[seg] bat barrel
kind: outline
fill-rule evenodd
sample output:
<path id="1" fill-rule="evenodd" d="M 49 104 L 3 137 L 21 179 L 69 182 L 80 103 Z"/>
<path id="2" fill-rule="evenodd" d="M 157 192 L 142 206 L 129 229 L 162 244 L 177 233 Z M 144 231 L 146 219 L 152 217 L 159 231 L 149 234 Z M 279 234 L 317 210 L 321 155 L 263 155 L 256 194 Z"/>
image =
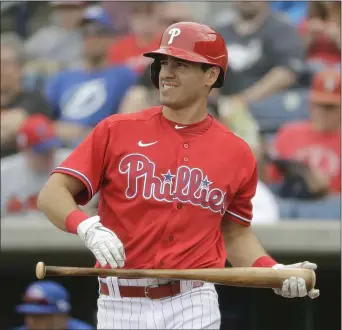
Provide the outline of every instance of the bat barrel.
<path id="1" fill-rule="evenodd" d="M 46 276 L 107 276 L 133 278 L 158 278 L 180 280 L 193 280 L 223 285 L 239 287 L 264 288 L 281 288 L 285 280 L 291 277 L 300 277 L 305 280 L 307 289 L 309 290 L 315 287 L 316 280 L 315 271 L 308 269 L 277 269 L 249 267 L 244 268 L 240 267 L 213 269 L 112 269 L 72 267 L 46 266 L 43 262 L 39 262 L 36 267 L 36 275 L 38 279 L 42 279 Z"/>

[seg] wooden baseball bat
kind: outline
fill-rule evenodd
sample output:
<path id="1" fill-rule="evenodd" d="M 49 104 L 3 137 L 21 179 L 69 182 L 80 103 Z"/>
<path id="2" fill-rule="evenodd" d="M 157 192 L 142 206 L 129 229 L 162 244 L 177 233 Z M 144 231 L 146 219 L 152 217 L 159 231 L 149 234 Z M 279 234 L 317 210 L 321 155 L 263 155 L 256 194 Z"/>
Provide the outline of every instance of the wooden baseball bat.
<path id="1" fill-rule="evenodd" d="M 103 269 L 75 267 L 46 266 L 43 262 L 39 262 L 36 267 L 36 275 L 38 279 L 42 279 L 46 276 L 109 276 L 129 278 L 156 278 L 186 280 L 194 280 L 229 286 L 241 287 L 264 288 L 281 288 L 284 281 L 290 277 L 300 277 L 304 279 L 308 290 L 314 288 L 316 280 L 315 271 L 308 269 L 280 269 L 249 267 L 218 268 L 198 269 Z"/>

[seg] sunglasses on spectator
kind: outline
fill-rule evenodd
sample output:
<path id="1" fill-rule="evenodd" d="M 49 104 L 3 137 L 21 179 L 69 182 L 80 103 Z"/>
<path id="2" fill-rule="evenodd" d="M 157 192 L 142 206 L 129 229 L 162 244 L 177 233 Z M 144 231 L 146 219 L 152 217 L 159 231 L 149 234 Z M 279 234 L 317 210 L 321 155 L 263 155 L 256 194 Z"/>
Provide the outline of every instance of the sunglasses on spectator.
<path id="1" fill-rule="evenodd" d="M 94 24 L 90 24 L 92 25 L 84 25 L 82 28 L 82 35 L 85 36 L 96 36 L 101 35 L 105 36 L 114 34 L 113 33 L 113 31 L 110 27 L 102 25 Z"/>

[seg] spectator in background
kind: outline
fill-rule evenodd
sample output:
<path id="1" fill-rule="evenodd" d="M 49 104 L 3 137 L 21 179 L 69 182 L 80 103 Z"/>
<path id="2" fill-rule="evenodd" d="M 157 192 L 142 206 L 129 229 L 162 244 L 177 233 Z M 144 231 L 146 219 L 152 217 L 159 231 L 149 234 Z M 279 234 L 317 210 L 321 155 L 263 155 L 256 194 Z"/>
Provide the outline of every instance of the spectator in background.
<path id="1" fill-rule="evenodd" d="M 13 154 L 17 152 L 16 145 L 16 137 L 19 127 L 28 116 L 37 113 L 42 113 L 51 116 L 51 110 L 45 100 L 39 93 L 23 91 L 23 68 L 26 58 L 23 43 L 15 34 L 9 33 L 1 35 L 1 87 L 0 91 L 1 121 L 1 157 Z"/>
<path id="2" fill-rule="evenodd" d="M 46 95 L 49 102 L 53 109 L 56 120 L 55 124 L 57 136 L 62 139 L 64 145 L 73 147 L 83 140 L 97 123 L 118 111 L 121 102 L 126 92 L 136 82 L 136 76 L 134 72 L 126 66 L 109 66 L 106 55 L 112 40 L 113 29 L 111 19 L 104 9 L 100 7 L 89 7 L 85 12 L 82 21 L 83 45 L 84 68 L 60 72 L 49 81 L 46 88 Z"/>
<path id="3" fill-rule="evenodd" d="M 150 67 L 147 67 L 140 77 L 138 79 L 137 84 L 131 87 L 128 91 L 126 95 L 121 104 L 119 112 L 122 113 L 133 113 L 141 110 L 142 109 L 151 107 L 159 104 L 159 92 L 154 86 L 151 81 L 150 76 Z"/>
<path id="4" fill-rule="evenodd" d="M 315 62 L 319 65 L 331 66 L 340 65 L 341 61 L 341 1 L 312 1 L 309 5 L 308 17 L 299 25 L 299 32 L 303 39 L 307 52 L 307 57 L 310 62 Z"/>
<path id="5" fill-rule="evenodd" d="M 307 12 L 308 6 L 308 1 L 272 1 L 270 5 L 272 10 L 277 13 L 284 13 L 289 20 L 291 24 L 296 25 L 302 21 L 305 16 Z"/>
<path id="6" fill-rule="evenodd" d="M 184 22 L 189 21 L 194 21 L 193 11 L 190 6 L 192 5 L 188 3 L 174 2 L 164 2 L 158 4 L 156 8 L 156 12 L 158 25 L 158 31 L 165 31 L 166 28 L 173 24 L 184 21 Z M 159 36 L 161 37 L 161 33 Z"/>
<path id="7" fill-rule="evenodd" d="M 52 67 L 51 71 L 56 71 L 61 68 L 66 67 L 79 66 L 82 60 L 82 39 L 79 24 L 83 14 L 86 4 L 84 1 L 49 1 L 53 9 L 52 16 L 52 24 L 42 28 L 27 40 L 25 47 L 30 60 L 35 62 L 38 69 L 46 63 Z"/>
<path id="8" fill-rule="evenodd" d="M 39 330 L 48 329 L 55 330 L 59 329 L 76 330 L 86 330 L 94 329 L 96 328 L 84 322 L 69 316 L 71 310 L 70 301 L 70 296 L 67 290 L 59 283 L 51 281 L 42 280 L 33 283 L 27 288 L 24 295 L 22 304 L 16 306 L 17 313 L 24 315 L 25 325 L 14 330 Z"/>
<path id="9" fill-rule="evenodd" d="M 295 27 L 279 15 L 272 13 L 267 2 L 245 1 L 239 1 L 234 3 L 235 9 L 237 10 L 239 17 L 236 21 L 220 29 L 219 32 L 224 38 L 227 44 L 229 56 L 227 78 L 221 92 L 223 95 L 247 101 L 259 100 L 288 88 L 295 84 L 297 76 L 296 72 L 301 68 L 304 57 L 304 48 Z"/>
<path id="10" fill-rule="evenodd" d="M 56 167 L 70 154 L 71 150 L 67 149 L 59 149 L 61 142 L 55 135 L 53 123 L 50 119 L 43 115 L 38 114 L 28 117 L 23 123 L 18 132 L 17 141 L 18 148 L 21 152 L 15 155 L 6 157 L 1 160 L 1 216 L 3 216 L 37 210 L 36 200 L 39 192 L 48 179 L 53 169 Z"/>
<path id="11" fill-rule="evenodd" d="M 110 64 L 126 64 L 136 72 L 141 74 L 151 62 L 150 59 L 141 55 L 150 50 L 158 47 L 162 30 L 159 29 L 159 22 L 157 12 L 158 4 L 153 2 L 135 2 L 131 4 L 130 17 L 129 19 L 132 33 L 122 37 L 115 41 L 109 50 L 108 55 Z"/>
<path id="12" fill-rule="evenodd" d="M 113 22 L 115 23 L 114 26 L 115 34 L 116 36 L 120 36 L 124 35 L 128 33 L 130 29 L 130 21 L 129 23 L 130 9 L 131 5 L 129 1 L 110 1 L 102 0 L 101 2 L 101 6 L 106 10 L 111 17 Z"/>
<path id="13" fill-rule="evenodd" d="M 341 193 L 341 73 L 333 71 L 324 71 L 316 74 L 314 78 L 309 97 L 309 105 L 310 121 L 292 123 L 288 124 L 281 128 L 274 141 L 273 152 L 272 158 L 287 160 L 295 160 L 307 166 L 310 172 L 309 183 L 329 193 Z M 268 177 L 270 182 L 279 182 L 282 178 L 279 169 L 275 165 L 271 165 L 268 169 Z"/>

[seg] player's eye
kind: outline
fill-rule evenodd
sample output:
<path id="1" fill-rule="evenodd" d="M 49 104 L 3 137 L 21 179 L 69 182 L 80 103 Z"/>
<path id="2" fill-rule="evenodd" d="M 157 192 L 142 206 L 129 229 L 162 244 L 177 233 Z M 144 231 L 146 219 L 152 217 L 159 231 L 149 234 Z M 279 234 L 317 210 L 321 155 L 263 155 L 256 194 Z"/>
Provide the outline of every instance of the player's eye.
<path id="1" fill-rule="evenodd" d="M 183 62 L 177 62 L 177 67 L 185 67 L 183 68 L 187 67 L 187 64 Z"/>
<path id="2" fill-rule="evenodd" d="M 166 60 L 161 60 L 160 63 L 162 66 L 168 65 L 168 61 Z"/>

